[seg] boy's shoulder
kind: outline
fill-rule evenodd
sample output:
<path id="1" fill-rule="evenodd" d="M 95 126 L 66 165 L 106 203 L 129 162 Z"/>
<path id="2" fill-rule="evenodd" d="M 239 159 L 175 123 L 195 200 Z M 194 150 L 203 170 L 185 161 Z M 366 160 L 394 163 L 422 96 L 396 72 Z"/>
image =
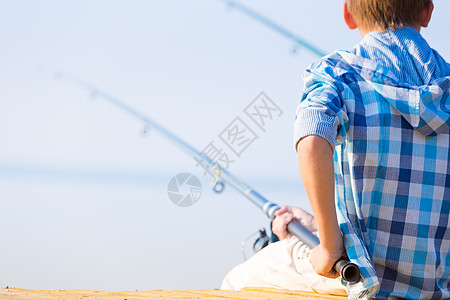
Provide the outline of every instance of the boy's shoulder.
<path id="1" fill-rule="evenodd" d="M 310 71 L 320 72 L 325 74 L 329 74 L 331 76 L 336 77 L 348 72 L 351 71 L 347 63 L 344 59 L 342 53 L 344 52 L 351 53 L 347 50 L 339 50 L 325 56 L 315 61 L 307 68 L 307 72 Z"/>
<path id="2" fill-rule="evenodd" d="M 338 50 L 314 62 L 307 68 L 306 72 L 313 72 L 319 74 L 327 75 L 333 78 L 337 79 L 341 77 L 345 74 L 354 73 L 359 73 L 361 69 L 365 68 L 376 69 L 378 64 L 362 57 L 354 54 L 351 50 Z"/>
<path id="3" fill-rule="evenodd" d="M 382 84 L 400 84 L 398 78 L 387 68 L 371 60 L 358 55 L 354 54 L 352 50 L 338 50 L 312 63 L 305 72 L 305 80 L 312 79 L 315 81 L 320 80 L 329 82 L 349 84 L 353 82 L 365 81 L 376 82 Z"/>

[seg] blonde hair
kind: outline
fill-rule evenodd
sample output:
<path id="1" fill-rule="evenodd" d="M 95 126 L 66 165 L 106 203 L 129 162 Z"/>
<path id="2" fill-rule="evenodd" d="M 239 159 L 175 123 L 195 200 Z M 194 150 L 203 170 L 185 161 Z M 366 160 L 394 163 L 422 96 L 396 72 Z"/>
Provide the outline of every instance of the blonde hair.
<path id="1" fill-rule="evenodd" d="M 420 20 L 420 15 L 427 5 L 432 0 L 346 0 L 349 12 L 361 28 L 373 29 L 374 28 L 385 30 L 389 28 L 395 29 L 399 27 L 408 26 L 415 26 L 419 24 Z"/>

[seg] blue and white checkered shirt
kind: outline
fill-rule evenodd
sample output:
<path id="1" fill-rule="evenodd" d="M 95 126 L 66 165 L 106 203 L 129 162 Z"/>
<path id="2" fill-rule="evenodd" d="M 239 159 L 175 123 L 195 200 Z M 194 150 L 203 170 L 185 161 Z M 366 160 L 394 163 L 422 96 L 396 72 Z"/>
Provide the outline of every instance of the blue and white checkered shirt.
<path id="1" fill-rule="evenodd" d="M 304 93 L 298 109 L 295 124 L 294 145 L 303 137 L 310 135 L 318 135 L 326 139 L 335 149 L 336 204 L 340 226 L 349 258 L 360 267 L 362 276 L 361 283 L 348 285 L 349 298 L 353 299 L 371 297 L 376 291 L 375 298 L 386 299 L 389 295 L 410 299 L 432 299 L 450 298 L 450 135 L 450 66 L 435 50 L 431 49 L 419 32 L 412 28 L 407 27 L 383 32 L 372 32 L 366 35 L 361 42 L 349 51 L 338 51 L 313 64 L 304 74 Z"/>

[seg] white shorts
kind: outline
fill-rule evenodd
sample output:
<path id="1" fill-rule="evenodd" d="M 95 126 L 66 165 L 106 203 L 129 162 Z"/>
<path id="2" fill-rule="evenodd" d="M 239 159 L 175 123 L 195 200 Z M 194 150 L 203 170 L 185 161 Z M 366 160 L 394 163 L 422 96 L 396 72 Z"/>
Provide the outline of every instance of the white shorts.
<path id="1" fill-rule="evenodd" d="M 225 277 L 222 284 L 221 289 L 230 290 L 239 290 L 245 287 L 267 287 L 320 293 L 338 295 L 347 295 L 345 287 L 342 284 L 340 278 L 332 279 L 323 277 L 315 273 L 309 260 L 310 249 L 294 237 L 294 238 L 283 240 L 269 245 L 243 263 L 233 268 Z"/>

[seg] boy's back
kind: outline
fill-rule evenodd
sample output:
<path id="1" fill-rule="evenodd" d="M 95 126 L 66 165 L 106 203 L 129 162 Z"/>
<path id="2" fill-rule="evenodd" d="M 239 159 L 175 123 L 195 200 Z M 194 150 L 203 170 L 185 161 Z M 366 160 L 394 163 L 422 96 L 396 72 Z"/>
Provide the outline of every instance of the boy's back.
<path id="1" fill-rule="evenodd" d="M 449 213 L 450 207 L 450 135 L 450 102 L 448 98 L 450 86 L 450 66 L 429 46 L 416 29 L 404 27 L 396 30 L 389 29 L 384 32 L 373 31 L 365 35 L 361 43 L 350 51 L 338 51 L 314 65 L 306 72 L 303 100 L 298 109 L 295 129 L 294 144 L 307 135 L 319 135 L 332 145 L 336 145 L 335 158 L 336 186 L 338 217 L 348 256 L 360 265 L 366 288 L 381 283 L 377 297 L 397 296 L 413 299 L 450 298 L 450 259 L 446 258 L 450 247 Z"/>

